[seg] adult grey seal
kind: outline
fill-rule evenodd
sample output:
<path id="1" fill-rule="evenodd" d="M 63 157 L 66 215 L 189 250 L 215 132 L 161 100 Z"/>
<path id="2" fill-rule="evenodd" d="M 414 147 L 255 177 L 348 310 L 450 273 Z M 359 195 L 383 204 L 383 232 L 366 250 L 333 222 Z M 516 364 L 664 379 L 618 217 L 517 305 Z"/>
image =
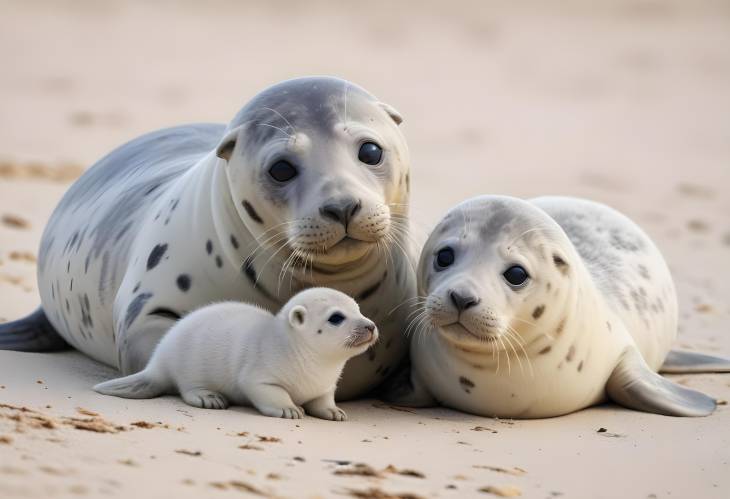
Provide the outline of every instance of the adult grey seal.
<path id="1" fill-rule="evenodd" d="M 199 124 L 166 129 L 142 136 L 118 148 L 95 164 L 70 188 L 54 212 L 43 235 L 38 258 L 38 278 L 42 308 L 26 318 L 0 326 L 0 349 L 37 350 L 56 349 L 66 343 L 128 375 L 144 368 L 160 338 L 180 316 L 211 302 L 231 300 L 250 302 L 275 312 L 297 291 L 312 286 L 332 287 L 354 297 L 380 330 L 381 340 L 373 349 L 347 363 L 337 397 L 350 398 L 366 392 L 380 382 L 406 353 L 407 345 L 403 337 L 404 313 L 387 314 L 395 304 L 415 294 L 415 277 L 408 254 L 409 152 L 399 127 L 401 115 L 358 86 L 333 77 L 307 77 L 281 82 L 256 95 L 227 125 Z"/>
<path id="2" fill-rule="evenodd" d="M 412 339 L 410 380 L 402 375 L 390 388 L 390 399 L 409 405 L 430 405 L 436 402 L 477 415 L 522 418 L 552 417 L 568 413 L 609 400 L 636 410 L 676 416 L 704 416 L 715 410 L 714 399 L 674 383 L 656 373 L 665 361 L 672 371 L 729 371 L 730 361 L 686 352 L 669 352 L 676 335 L 678 310 L 674 285 L 666 263 L 648 236 L 631 220 L 605 205 L 569 197 L 545 197 L 526 201 L 504 196 L 482 196 L 466 201 L 449 211 L 431 234 L 423 250 L 418 269 L 419 294 L 416 336 Z"/>
<path id="3" fill-rule="evenodd" d="M 179 393 L 187 404 L 200 408 L 225 409 L 231 403 L 238 405 L 252 405 L 266 416 L 299 419 L 306 413 L 324 419 L 343 421 L 347 419 L 345 412 L 335 405 L 335 388 L 347 359 L 365 352 L 379 337 L 374 323 L 362 315 L 356 302 L 345 294 L 329 288 L 310 288 L 297 294 L 275 315 L 257 306 L 238 302 L 217 303 L 197 309 L 180 320 L 162 337 L 145 369 L 135 374 L 98 384 L 93 388 L 99 393 L 127 398 L 153 398 L 164 394 Z"/>

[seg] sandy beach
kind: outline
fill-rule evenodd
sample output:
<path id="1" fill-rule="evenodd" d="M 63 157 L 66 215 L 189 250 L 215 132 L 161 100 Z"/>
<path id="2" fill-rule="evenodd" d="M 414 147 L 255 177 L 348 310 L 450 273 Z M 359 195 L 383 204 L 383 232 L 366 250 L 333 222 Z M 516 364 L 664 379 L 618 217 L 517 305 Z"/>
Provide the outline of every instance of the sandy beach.
<path id="1" fill-rule="evenodd" d="M 34 263 L 45 222 L 70 183 L 110 149 L 148 130 L 190 122 L 227 122 L 254 93 L 282 79 L 309 74 L 332 74 L 356 82 L 401 111 L 412 158 L 414 233 L 424 235 L 451 205 L 476 194 L 499 193 L 528 198 L 545 194 L 575 195 L 605 202 L 627 214 L 651 235 L 671 266 L 680 299 L 680 329 L 677 347 L 730 357 L 730 73 L 730 3 L 722 1 L 699 1 L 499 2 L 306 2 L 184 2 L 0 1 L 0 309 L 0 322 L 20 317 L 39 305 Z M 77 352 L 35 354 L 0 351 L 0 497 L 223 497 L 227 496 L 404 498 L 408 497 L 665 498 L 725 498 L 730 494 L 730 375 L 679 375 L 672 379 L 719 399 L 718 411 L 708 418 L 669 418 L 606 405 L 555 419 L 518 421 L 482 418 L 444 409 L 410 410 L 367 399 L 343 404 L 351 419 L 341 424 L 309 418 L 295 422 L 264 417 L 245 407 L 218 412 L 193 409 L 174 397 L 137 401 L 98 396 L 90 387 L 115 373 Z"/>

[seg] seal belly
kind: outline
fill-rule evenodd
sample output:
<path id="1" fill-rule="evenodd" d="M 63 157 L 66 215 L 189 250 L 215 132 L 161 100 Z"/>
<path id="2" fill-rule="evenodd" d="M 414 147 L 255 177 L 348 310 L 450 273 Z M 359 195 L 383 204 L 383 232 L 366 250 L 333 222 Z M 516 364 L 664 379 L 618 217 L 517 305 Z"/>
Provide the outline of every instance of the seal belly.
<path id="1" fill-rule="evenodd" d="M 43 309 L 52 325 L 66 341 L 93 358 L 111 365 L 117 365 L 112 309 L 117 291 L 129 262 L 130 249 L 144 220 L 157 215 L 154 209 L 156 202 L 177 178 L 190 169 L 217 144 L 225 129 L 224 125 L 200 124 L 172 128 L 150 133 L 121 146 L 99 161 L 71 186 L 54 211 L 41 239 L 38 263 L 38 283 Z"/>

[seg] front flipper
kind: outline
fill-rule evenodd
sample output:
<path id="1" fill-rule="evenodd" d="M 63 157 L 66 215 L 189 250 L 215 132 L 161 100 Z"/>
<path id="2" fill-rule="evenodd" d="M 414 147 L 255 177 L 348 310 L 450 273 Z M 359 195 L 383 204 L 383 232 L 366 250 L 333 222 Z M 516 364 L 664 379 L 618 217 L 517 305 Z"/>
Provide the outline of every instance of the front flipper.
<path id="1" fill-rule="evenodd" d="M 730 359 L 718 357 L 687 351 L 671 350 L 667 356 L 659 372 L 676 374 L 689 373 L 719 373 L 730 372 Z"/>
<path id="2" fill-rule="evenodd" d="M 384 384 L 379 390 L 382 399 L 392 404 L 410 407 L 430 407 L 437 406 L 438 403 L 426 388 L 424 383 L 420 379 L 416 372 L 411 367 L 410 362 L 407 362 L 388 380 Z"/>
<path id="3" fill-rule="evenodd" d="M 716 404 L 715 400 L 697 391 L 691 390 L 674 383 L 652 371 L 648 366 L 639 352 L 634 348 L 630 348 L 623 353 L 608 380 L 606 387 L 607 394 L 613 401 L 628 408 L 641 411 L 671 416 L 688 416 L 693 417 L 710 415 L 715 409 Z"/>

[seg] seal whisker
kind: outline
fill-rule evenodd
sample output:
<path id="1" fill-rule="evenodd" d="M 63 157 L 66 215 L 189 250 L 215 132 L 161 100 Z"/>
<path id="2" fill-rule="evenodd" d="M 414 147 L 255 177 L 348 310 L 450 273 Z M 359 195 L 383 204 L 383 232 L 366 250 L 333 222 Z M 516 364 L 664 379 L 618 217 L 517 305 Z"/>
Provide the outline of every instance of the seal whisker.
<path id="1" fill-rule="evenodd" d="M 256 126 L 265 126 L 273 128 L 280 131 L 285 134 L 290 138 L 294 136 L 290 134 L 290 133 L 283 129 L 274 125 L 273 125 L 266 123 L 256 123 Z"/>
<path id="2" fill-rule="evenodd" d="M 417 296 L 419 295 L 405 299 L 401 303 L 397 305 L 388 312 L 387 315 L 391 315 L 395 310 L 408 303 L 412 306 L 419 304 L 424 304 L 427 302 L 428 298 L 424 296 Z M 409 303 L 413 301 L 415 303 Z"/>
<path id="3" fill-rule="evenodd" d="M 276 114 L 283 119 L 293 132 L 294 133 L 296 133 L 296 129 L 287 118 L 282 115 L 281 113 L 274 109 L 269 107 L 264 106 L 260 108 L 263 109 L 268 110 Z"/>

